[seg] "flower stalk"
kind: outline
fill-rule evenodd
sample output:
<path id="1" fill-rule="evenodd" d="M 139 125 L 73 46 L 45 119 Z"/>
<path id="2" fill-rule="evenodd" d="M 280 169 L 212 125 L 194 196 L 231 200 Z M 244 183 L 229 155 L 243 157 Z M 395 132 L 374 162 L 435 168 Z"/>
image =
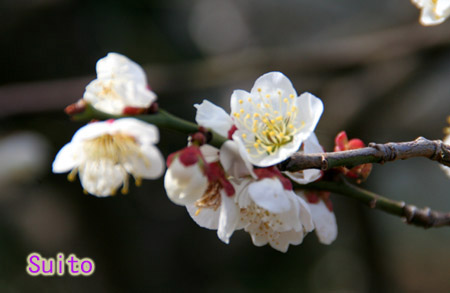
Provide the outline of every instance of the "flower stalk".
<path id="1" fill-rule="evenodd" d="M 159 127 L 176 131 L 188 135 L 199 131 L 199 126 L 196 124 L 178 117 L 160 108 L 157 113 L 136 115 L 131 117 L 150 123 Z M 72 116 L 72 119 L 76 121 L 89 121 L 93 119 L 107 120 L 108 119 L 117 119 L 131 116 L 125 115 L 115 115 L 102 112 L 97 110 L 89 104 L 87 104 L 85 110 L 81 113 L 76 114 Z M 208 143 L 216 147 L 220 147 L 227 139 L 211 130 L 210 129 L 212 136 L 211 141 Z"/>

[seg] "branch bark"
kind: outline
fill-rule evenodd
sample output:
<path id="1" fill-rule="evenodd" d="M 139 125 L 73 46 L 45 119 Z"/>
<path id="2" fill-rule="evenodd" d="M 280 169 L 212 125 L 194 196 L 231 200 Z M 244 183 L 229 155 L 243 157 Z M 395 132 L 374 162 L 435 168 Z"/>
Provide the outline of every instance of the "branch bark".
<path id="1" fill-rule="evenodd" d="M 417 208 L 416 206 L 407 204 L 404 202 L 395 201 L 387 198 L 354 185 L 343 179 L 339 182 L 321 181 L 312 183 L 305 185 L 296 184 L 295 187 L 300 189 L 319 190 L 325 190 L 337 193 L 349 197 L 353 198 L 365 204 L 373 209 L 378 209 L 393 215 L 402 217 L 406 223 L 411 224 L 425 228 L 450 226 L 450 213 L 446 213 L 434 211 L 427 207 L 423 208 Z"/>
<path id="2" fill-rule="evenodd" d="M 354 150 L 335 152 L 316 153 L 312 154 L 297 153 L 281 164 L 282 171 L 289 171 L 293 172 L 308 169 L 315 169 L 328 170 L 335 167 L 342 166 L 352 167 L 358 165 L 368 163 L 379 163 L 381 164 L 401 159 L 403 160 L 415 157 L 424 157 L 438 162 L 446 166 L 450 166 L 450 145 L 446 145 L 440 140 L 429 140 L 423 137 L 418 137 L 416 140 L 408 142 L 390 143 L 382 144 L 370 143 L 368 147 Z"/>

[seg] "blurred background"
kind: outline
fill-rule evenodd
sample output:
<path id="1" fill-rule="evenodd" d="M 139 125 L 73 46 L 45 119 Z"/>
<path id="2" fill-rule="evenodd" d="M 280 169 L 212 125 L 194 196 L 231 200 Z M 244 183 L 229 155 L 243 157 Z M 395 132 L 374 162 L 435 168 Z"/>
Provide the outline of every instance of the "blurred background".
<path id="1" fill-rule="evenodd" d="M 222 243 L 214 232 L 198 227 L 183 208 L 170 203 L 163 189 L 163 180 L 145 181 L 141 188 L 131 188 L 130 194 L 106 198 L 84 195 L 79 182 L 69 183 L 65 174 L 51 174 L 51 163 L 56 153 L 83 124 L 70 121 L 62 109 L 81 97 L 88 82 L 95 77 L 95 62 L 109 52 L 120 52 L 145 67 L 150 84 L 158 95 L 160 107 L 191 121 L 196 116 L 192 105 L 206 98 L 229 110 L 229 98 L 234 89 L 250 90 L 257 77 L 269 71 L 278 70 L 289 76 L 298 92 L 309 91 L 323 99 L 325 110 L 316 132 L 324 148 L 332 151 L 334 135 L 345 129 L 350 138 L 357 137 L 367 142 L 407 141 L 422 136 L 431 139 L 441 139 L 450 107 L 450 21 L 436 27 L 423 27 L 418 23 L 419 11 L 407 0 L 360 1 L 248 0 L 148 1 L 2 0 L 0 8 L 0 292 L 185 292 L 267 292 L 450 292 L 450 228 L 426 229 L 405 225 L 401 219 L 361 205 L 340 195 L 332 195 L 339 228 L 339 238 L 330 246 L 321 245 L 312 232 L 300 246 L 291 247 L 285 255 L 267 247 L 258 248 L 252 245 L 249 235 L 241 231 L 235 233 L 229 245 Z M 391 198 L 450 212 L 449 180 L 436 164 L 424 158 L 375 166 L 364 187 Z M 55 257 L 58 252 L 92 258 L 97 266 L 91 277 L 30 277 L 25 271 L 27 255 L 35 251 L 46 257 Z M 165 156 L 185 146 L 187 137 L 161 129 L 160 147 Z"/>

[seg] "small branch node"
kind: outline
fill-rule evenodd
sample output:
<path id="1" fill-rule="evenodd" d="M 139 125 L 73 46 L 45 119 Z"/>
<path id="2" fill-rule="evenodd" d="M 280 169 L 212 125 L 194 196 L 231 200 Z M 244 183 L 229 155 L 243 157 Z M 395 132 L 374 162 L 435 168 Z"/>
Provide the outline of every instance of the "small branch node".
<path id="1" fill-rule="evenodd" d="M 326 154 L 322 154 L 321 157 L 321 170 L 325 171 L 328 170 L 329 166 L 328 160 Z"/>
<path id="2" fill-rule="evenodd" d="M 413 220 L 415 216 L 417 208 L 415 206 L 411 205 L 407 205 L 403 207 L 404 213 L 407 223 L 411 223 Z"/>

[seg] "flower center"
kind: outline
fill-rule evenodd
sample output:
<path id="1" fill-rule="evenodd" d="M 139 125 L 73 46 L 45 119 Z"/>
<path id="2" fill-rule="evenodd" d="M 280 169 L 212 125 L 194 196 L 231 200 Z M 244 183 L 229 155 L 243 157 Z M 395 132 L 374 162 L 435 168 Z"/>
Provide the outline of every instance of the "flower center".
<path id="1" fill-rule="evenodd" d="M 87 141 L 84 144 L 84 150 L 87 155 L 89 160 L 99 160 L 104 159 L 111 160 L 115 164 L 120 164 L 124 162 L 129 155 L 138 155 L 140 159 L 147 160 L 144 156 L 142 156 L 138 145 L 134 137 L 118 133 L 113 135 L 109 134 L 105 134 Z"/>
<path id="2" fill-rule="evenodd" d="M 220 190 L 222 188 L 221 184 L 217 181 L 212 182 L 210 181 L 206 190 L 203 196 L 195 202 L 195 205 L 198 209 L 195 214 L 197 216 L 203 208 L 211 208 L 215 211 L 217 210 L 221 203 L 221 199 Z"/>
<path id="3" fill-rule="evenodd" d="M 258 103 L 254 102 L 250 96 L 247 100 L 240 99 L 238 102 L 241 106 L 238 112 L 233 113 L 234 118 L 238 125 L 238 129 L 243 130 L 242 137 L 248 152 L 252 149 L 256 150 L 258 155 L 275 153 L 280 147 L 291 142 L 295 134 L 299 132 L 305 125 L 304 120 L 298 126 L 294 122 L 300 110 L 294 105 L 295 97 L 292 93 L 289 97 L 283 97 L 282 93 L 279 89 L 275 95 L 268 94 L 264 95 L 261 93 L 261 89 L 258 89 L 259 94 Z M 246 109 L 251 112 L 246 114 Z"/>
<path id="4" fill-rule="evenodd" d="M 272 242 L 278 245 L 279 244 L 278 239 L 280 235 L 279 231 L 283 231 L 284 222 L 280 219 L 278 215 L 270 212 L 260 207 L 255 204 L 251 204 L 246 208 L 241 210 L 241 222 L 247 220 L 253 228 L 252 230 L 258 238 L 260 236 L 265 236 Z"/>

